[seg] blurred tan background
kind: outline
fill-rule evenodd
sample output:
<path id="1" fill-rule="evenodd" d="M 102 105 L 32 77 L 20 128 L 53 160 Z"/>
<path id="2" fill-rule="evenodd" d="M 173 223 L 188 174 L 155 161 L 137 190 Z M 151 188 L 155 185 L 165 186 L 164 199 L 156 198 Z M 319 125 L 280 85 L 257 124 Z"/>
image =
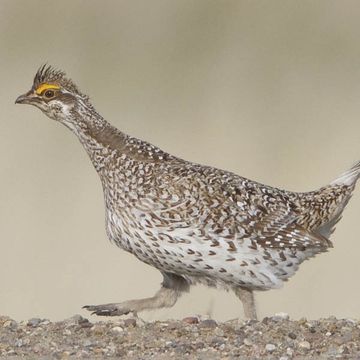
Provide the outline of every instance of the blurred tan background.
<path id="1" fill-rule="evenodd" d="M 162 279 L 159 273 L 109 243 L 105 235 L 102 190 L 96 174 L 76 138 L 64 127 L 50 120 L 35 108 L 14 105 L 15 98 L 30 88 L 35 71 L 44 61 L 65 70 L 92 99 L 99 112 L 123 131 L 147 140 L 174 154 L 190 160 L 223 168 L 267 184 L 296 191 L 312 190 L 330 181 L 360 158 L 360 7 L 358 1 L 220 1 L 202 0 L 52 1 L 0 0 L 0 161 L 1 167 L 0 190 L 0 312 L 18 320 L 38 316 L 55 320 L 86 312 L 81 310 L 82 305 L 118 301 L 153 295 Z M 303 264 L 300 270 L 283 289 L 257 294 L 259 314 L 265 316 L 282 311 L 294 317 L 316 318 L 332 315 L 339 317 L 359 317 L 359 297 L 360 241 L 358 232 L 360 201 L 359 187 L 333 237 L 335 249 Z M 210 313 L 216 319 L 223 320 L 243 316 L 241 305 L 233 294 L 197 287 L 170 309 L 142 314 L 143 318 L 151 320 Z"/>

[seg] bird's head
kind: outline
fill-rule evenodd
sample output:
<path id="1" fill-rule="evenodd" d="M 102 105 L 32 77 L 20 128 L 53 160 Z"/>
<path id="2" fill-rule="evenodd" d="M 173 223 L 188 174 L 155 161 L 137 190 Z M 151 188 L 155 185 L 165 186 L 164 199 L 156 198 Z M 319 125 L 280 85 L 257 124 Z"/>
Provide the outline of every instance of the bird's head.
<path id="1" fill-rule="evenodd" d="M 20 96 L 16 99 L 15 103 L 20 104 L 28 104 L 36 106 L 52 119 L 57 120 L 64 123 L 70 127 L 72 122 L 76 121 L 76 110 L 80 107 L 92 107 L 88 102 L 88 97 L 82 94 L 74 83 L 67 77 L 63 71 L 57 70 L 49 66 L 45 65 L 40 67 L 35 76 L 32 87 L 28 92 Z"/>

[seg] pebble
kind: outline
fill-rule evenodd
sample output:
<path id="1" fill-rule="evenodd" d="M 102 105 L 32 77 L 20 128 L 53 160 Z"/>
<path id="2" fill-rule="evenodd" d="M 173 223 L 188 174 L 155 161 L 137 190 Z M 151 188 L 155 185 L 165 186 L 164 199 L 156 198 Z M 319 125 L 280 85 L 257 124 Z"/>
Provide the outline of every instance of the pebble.
<path id="1" fill-rule="evenodd" d="M 85 339 L 87 340 L 84 340 L 83 345 L 84 347 L 88 347 L 92 346 L 92 343 L 89 339 Z"/>
<path id="2" fill-rule="evenodd" d="M 43 346 L 42 348 L 41 344 L 38 343 L 34 345 L 32 350 L 34 350 L 32 351 L 36 354 L 39 353 L 43 350 Z"/>
<path id="3" fill-rule="evenodd" d="M 172 321 L 168 324 L 168 329 L 170 330 L 174 330 L 180 328 L 182 324 L 180 322 Z"/>
<path id="4" fill-rule="evenodd" d="M 89 352 L 82 349 L 83 350 L 81 350 L 77 352 L 75 357 L 78 358 L 88 358 L 90 354 Z"/>
<path id="5" fill-rule="evenodd" d="M 104 328 L 103 326 L 99 324 L 96 324 L 94 325 L 90 328 L 91 332 L 92 332 L 97 335 L 100 335 L 104 333 Z"/>
<path id="6" fill-rule="evenodd" d="M 302 341 L 299 343 L 299 347 L 302 349 L 306 350 L 310 350 L 311 346 L 311 344 L 307 341 Z"/>
<path id="7" fill-rule="evenodd" d="M 214 333 L 215 335 L 220 337 L 224 337 L 225 333 L 224 332 L 221 328 L 216 328 L 214 331 Z"/>
<path id="8" fill-rule="evenodd" d="M 13 320 L 9 319 L 11 320 L 7 320 L 3 323 L 2 327 L 3 325 L 3 328 L 8 328 L 13 329 L 17 328 L 17 323 Z"/>
<path id="9" fill-rule="evenodd" d="M 249 338 L 245 338 L 243 341 L 243 343 L 247 346 L 251 346 L 253 343 Z"/>
<path id="10" fill-rule="evenodd" d="M 352 331 L 346 331 L 341 338 L 344 344 L 345 343 L 346 343 L 352 340 L 353 338 L 353 336 Z"/>
<path id="11" fill-rule="evenodd" d="M 84 318 L 80 315 L 77 314 L 65 320 L 64 319 L 64 323 L 68 326 L 72 326 L 88 324 L 91 326 L 92 326 L 88 319 Z"/>
<path id="12" fill-rule="evenodd" d="M 137 323 L 136 324 L 136 319 L 132 318 L 130 318 L 125 320 L 124 319 L 124 323 L 125 327 L 136 327 Z"/>
<path id="13" fill-rule="evenodd" d="M 41 319 L 39 318 L 32 318 L 28 320 L 27 325 L 32 327 L 36 327 L 41 323 Z"/>
<path id="14" fill-rule="evenodd" d="M 21 339 L 19 339 L 15 341 L 15 347 L 19 347 L 23 346 L 23 340 Z"/>
<path id="15" fill-rule="evenodd" d="M 143 319 L 137 318 L 136 319 L 136 326 L 139 327 L 144 327 L 146 325 L 145 321 L 141 320 Z"/>
<path id="16" fill-rule="evenodd" d="M 203 320 L 199 325 L 199 327 L 204 328 L 215 328 L 217 327 L 217 323 L 216 321 L 211 319 L 206 319 L 208 320 Z"/>
<path id="17" fill-rule="evenodd" d="M 344 345 L 341 345 L 338 350 L 338 351 L 340 354 L 344 354 L 346 355 L 350 353 L 348 347 Z"/>
<path id="18" fill-rule="evenodd" d="M 199 322 L 199 318 L 197 317 L 184 317 L 182 321 L 188 324 L 198 324 Z"/>
<path id="19" fill-rule="evenodd" d="M 118 326 L 114 327 L 110 330 L 114 333 L 120 333 L 124 332 L 124 329 L 122 327 Z"/>
<path id="20" fill-rule="evenodd" d="M 266 344 L 265 348 L 267 352 L 271 352 L 275 351 L 276 347 L 274 344 L 269 343 L 267 344 Z"/>
<path id="21" fill-rule="evenodd" d="M 275 320 L 289 320 L 289 318 L 290 318 L 288 314 L 283 312 L 278 312 L 280 313 L 276 313 L 272 318 Z"/>

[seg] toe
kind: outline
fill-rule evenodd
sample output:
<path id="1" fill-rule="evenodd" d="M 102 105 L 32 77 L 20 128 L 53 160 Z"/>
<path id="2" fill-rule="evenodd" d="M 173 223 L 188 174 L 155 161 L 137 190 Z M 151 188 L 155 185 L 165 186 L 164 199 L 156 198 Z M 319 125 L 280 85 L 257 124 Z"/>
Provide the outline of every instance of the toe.
<path id="1" fill-rule="evenodd" d="M 92 315 L 105 316 L 118 316 L 127 314 L 132 311 L 130 310 L 122 307 L 115 304 L 107 304 L 103 305 L 87 305 L 83 306 L 84 309 L 90 311 Z"/>

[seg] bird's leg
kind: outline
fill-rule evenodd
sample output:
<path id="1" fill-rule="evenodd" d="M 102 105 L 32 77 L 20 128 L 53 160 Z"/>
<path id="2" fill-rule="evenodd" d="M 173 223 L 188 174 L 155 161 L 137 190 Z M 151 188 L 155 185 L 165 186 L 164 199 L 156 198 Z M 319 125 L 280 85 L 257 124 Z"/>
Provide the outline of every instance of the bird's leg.
<path id="1" fill-rule="evenodd" d="M 243 305 L 245 318 L 248 319 L 257 320 L 256 308 L 255 303 L 253 291 L 248 289 L 238 287 L 234 289 L 234 291 L 236 295 L 241 301 Z"/>
<path id="2" fill-rule="evenodd" d="M 162 286 L 158 292 L 152 297 L 141 299 L 127 301 L 120 303 L 114 303 L 99 305 L 89 305 L 82 307 L 94 314 L 101 316 L 118 316 L 130 313 L 131 312 L 135 314 L 140 311 L 171 307 L 175 304 L 177 300 L 184 291 L 189 291 L 189 284 L 185 279 L 177 275 L 169 273 L 163 273 L 164 279 Z"/>

